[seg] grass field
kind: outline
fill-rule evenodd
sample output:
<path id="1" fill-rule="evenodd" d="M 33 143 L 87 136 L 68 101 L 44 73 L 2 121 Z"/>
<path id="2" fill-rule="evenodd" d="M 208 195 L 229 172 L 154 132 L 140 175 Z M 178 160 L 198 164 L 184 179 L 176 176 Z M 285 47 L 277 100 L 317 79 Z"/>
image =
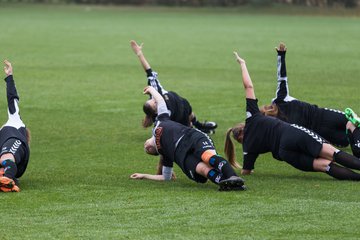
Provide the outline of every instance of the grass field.
<path id="1" fill-rule="evenodd" d="M 21 181 L 22 192 L 15 194 L 0 194 L 1 210 L 1 239 L 360 239 L 360 183 L 336 181 L 324 174 L 301 172 L 273 159 L 270 154 L 263 155 L 257 161 L 255 174 L 245 178 L 249 189 L 245 192 L 218 192 L 216 186 L 211 183 L 200 185 L 191 181 L 176 167 L 177 181 L 169 183 L 130 180 L 129 175 L 135 172 L 154 173 L 157 159 L 143 153 L 143 141 L 150 136 L 150 129 L 145 130 L 141 127 L 143 95 L 142 90 L 146 83 L 145 75 L 129 44 L 131 38 L 144 43 L 144 52 L 154 69 L 159 72 L 164 87 L 176 91 L 190 100 L 198 118 L 217 121 L 219 126 L 216 134 L 212 136 L 219 152 L 223 152 L 225 130 L 245 118 L 244 99 L 239 68 L 231 52 L 236 49 L 246 60 L 260 104 L 266 104 L 274 97 L 276 86 L 276 55 L 274 48 L 281 39 L 288 45 L 287 64 L 291 93 L 294 97 L 326 107 L 341 109 L 350 106 L 359 113 L 360 45 L 360 17 L 289 14 L 262 13 L 256 10 L 202 10 L 151 8 L 118 8 L 112 7 L 0 5 L 0 59 L 8 58 L 14 65 L 14 75 L 21 100 L 20 105 L 23 120 L 32 131 L 31 161 Z M 0 103 L 2 107 L 1 122 L 7 120 L 5 90 L 2 86 Z M 237 155 L 241 156 L 241 146 L 237 144 Z"/>

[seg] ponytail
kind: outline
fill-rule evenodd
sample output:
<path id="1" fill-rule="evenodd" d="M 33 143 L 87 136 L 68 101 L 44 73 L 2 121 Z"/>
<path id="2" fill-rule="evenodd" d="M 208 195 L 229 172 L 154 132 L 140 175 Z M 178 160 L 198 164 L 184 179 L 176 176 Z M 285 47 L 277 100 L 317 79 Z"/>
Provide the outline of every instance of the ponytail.
<path id="1" fill-rule="evenodd" d="M 224 151 L 227 158 L 231 165 L 235 168 L 240 168 L 240 166 L 236 160 L 235 149 L 234 150 L 234 145 L 231 139 L 230 135 L 233 129 L 231 128 L 229 128 L 226 133 L 225 144 Z"/>
<path id="2" fill-rule="evenodd" d="M 225 144 L 224 151 L 227 158 L 233 167 L 237 168 L 241 168 L 241 166 L 236 160 L 235 148 L 230 136 L 231 132 L 233 137 L 238 142 L 243 143 L 244 131 L 245 125 L 244 123 L 240 123 L 233 127 L 234 128 L 229 128 L 226 133 Z"/>
<path id="3" fill-rule="evenodd" d="M 145 128 L 152 126 L 154 122 L 156 117 L 156 113 L 155 110 L 152 109 L 150 105 L 146 102 L 143 106 L 143 110 L 146 115 L 142 122 L 142 126 Z"/>

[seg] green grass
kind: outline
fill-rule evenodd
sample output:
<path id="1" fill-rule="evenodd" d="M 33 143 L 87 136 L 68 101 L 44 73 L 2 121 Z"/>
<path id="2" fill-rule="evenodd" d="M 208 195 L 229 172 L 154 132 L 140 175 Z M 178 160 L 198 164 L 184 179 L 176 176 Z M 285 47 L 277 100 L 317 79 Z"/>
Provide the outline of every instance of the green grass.
<path id="1" fill-rule="evenodd" d="M 129 175 L 135 172 L 154 172 L 158 160 L 143 153 L 143 141 L 150 136 L 150 129 L 143 130 L 140 125 L 143 114 L 140 106 L 147 98 L 141 94 L 146 82 L 142 69 L 128 44 L 131 38 L 144 43 L 144 52 L 166 88 L 176 91 L 190 100 L 198 118 L 218 121 L 219 127 L 213 138 L 219 152 L 223 151 L 224 134 L 227 128 L 244 119 L 244 96 L 239 68 L 231 52 L 237 49 L 246 60 L 260 104 L 268 103 L 275 94 L 276 84 L 276 56 L 274 48 L 280 40 L 286 42 L 288 47 L 287 64 L 291 93 L 295 97 L 326 107 L 341 109 L 349 106 L 359 113 L 360 41 L 360 19 L 356 17 L 290 14 L 276 15 L 274 9 L 264 14 L 256 10 L 201 10 L 154 8 L 117 8 L 113 7 L 0 5 L 0 59 L 8 58 L 14 65 L 14 74 L 21 100 L 20 106 L 23 119 L 33 134 L 31 161 L 21 181 L 22 192 L 17 194 L 0 194 L 1 206 L 1 239 L 357 239 L 360 235 L 360 187 L 358 183 L 336 181 L 322 173 L 304 173 L 273 159 L 269 153 L 257 159 L 255 174 L 246 178 L 249 190 L 245 192 L 218 193 L 216 186 L 210 183 L 203 185 L 192 182 L 176 167 L 177 181 L 169 183 L 130 180 Z M 1 88 L 3 112 L 0 121 L 6 121 L 5 89 Z M 237 144 L 237 155 L 241 156 L 241 146 Z"/>

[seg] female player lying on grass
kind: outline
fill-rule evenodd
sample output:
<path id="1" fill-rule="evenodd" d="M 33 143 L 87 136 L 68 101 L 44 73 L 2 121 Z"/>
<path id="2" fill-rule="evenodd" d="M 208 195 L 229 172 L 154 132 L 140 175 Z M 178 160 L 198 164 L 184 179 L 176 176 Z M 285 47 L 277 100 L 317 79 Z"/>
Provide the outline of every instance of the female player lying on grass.
<path id="1" fill-rule="evenodd" d="M 214 122 L 207 121 L 203 122 L 199 122 L 196 117 L 194 113 L 192 112 L 192 108 L 188 101 L 180 96 L 176 93 L 171 91 L 166 91 L 162 86 L 158 78 L 157 79 L 158 74 L 152 70 L 142 51 L 143 44 L 139 45 L 133 40 L 130 42 L 132 48 L 134 52 L 138 57 L 143 67 L 147 74 L 148 85 L 154 87 L 163 97 L 170 112 L 170 119 L 174 121 L 182 124 L 186 126 L 194 126 L 200 130 L 206 133 L 210 134 L 215 133 L 216 126 L 218 125 Z M 154 122 L 157 115 L 156 109 L 157 109 L 155 100 L 151 96 L 150 99 L 145 102 L 143 109 L 146 115 L 143 121 L 143 127 L 150 127 Z"/>
<path id="2" fill-rule="evenodd" d="M 30 151 L 29 147 L 30 137 L 30 133 L 21 119 L 19 113 L 19 108 L 18 103 L 19 99 L 13 78 L 13 71 L 11 63 L 6 60 L 4 60 L 5 65 L 4 69 L 6 76 L 5 80 L 6 86 L 8 109 L 8 121 L 4 124 L 0 130 L 0 145 L 1 149 L 0 156 L 0 164 L 2 168 L 0 171 L 0 191 L 7 192 L 19 192 L 18 182 L 17 178 L 21 177 L 25 171 L 29 160 Z"/>
<path id="3" fill-rule="evenodd" d="M 327 143 L 319 136 L 310 130 L 296 124 L 290 124 L 279 119 L 262 115 L 258 107 L 252 82 L 244 60 L 235 52 L 236 59 L 241 66 L 243 82 L 246 98 L 246 122 L 229 129 L 226 135 L 225 150 L 227 156 L 230 162 L 235 161 L 234 147 L 229 135 L 232 133 L 234 139 L 243 145 L 243 164 L 242 175 L 250 174 L 254 168 L 255 162 L 259 154 L 271 152 L 275 159 L 286 162 L 296 168 L 303 171 L 318 172 L 323 172 L 337 179 L 344 180 L 360 180 L 360 175 L 348 168 L 360 170 L 360 159 L 339 150 Z"/>
<path id="4" fill-rule="evenodd" d="M 332 144 L 341 147 L 346 147 L 350 143 L 352 151 L 355 156 L 360 157 L 360 127 L 359 129 L 360 122 L 355 113 L 349 108 L 345 110 L 345 115 L 342 111 L 326 108 L 319 108 L 318 106 L 298 100 L 290 96 L 287 77 L 285 60 L 286 48 L 284 43 L 280 43 L 277 49 L 277 86 L 276 97 L 272 100 L 272 104 L 260 107 L 260 110 L 264 115 L 276 117 L 286 122 L 296 124 L 302 126 L 315 132 Z"/>
<path id="5" fill-rule="evenodd" d="M 198 130 L 181 124 L 171 120 L 168 108 L 162 96 L 157 90 L 150 86 L 144 88 L 144 93 L 151 95 L 156 102 L 158 115 L 153 130 L 153 136 L 145 142 L 144 147 L 147 154 L 156 155 L 160 154 L 162 161 L 162 174 L 154 175 L 149 174 L 133 173 L 130 177 L 134 179 L 147 179 L 161 181 L 172 179 L 173 162 L 175 162 L 191 180 L 201 183 L 205 183 L 207 179 L 220 186 L 219 190 L 223 191 L 234 190 L 245 190 L 244 182 L 241 178 L 237 176 L 235 172 L 228 162 L 217 154 L 211 139 L 204 133 Z M 230 161 L 231 165 L 237 168 L 238 164 L 234 161 Z"/>

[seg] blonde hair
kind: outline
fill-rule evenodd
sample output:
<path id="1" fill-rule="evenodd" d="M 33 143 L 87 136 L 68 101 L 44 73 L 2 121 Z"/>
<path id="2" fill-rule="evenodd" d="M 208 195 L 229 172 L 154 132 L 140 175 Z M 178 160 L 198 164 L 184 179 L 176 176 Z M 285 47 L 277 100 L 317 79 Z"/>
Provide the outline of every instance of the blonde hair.
<path id="1" fill-rule="evenodd" d="M 230 128 L 228 129 L 226 133 L 225 144 L 224 151 L 226 156 L 228 160 L 231 164 L 232 165 L 237 168 L 241 168 L 241 166 L 236 160 L 235 148 L 230 136 L 231 132 L 233 137 L 237 141 L 241 143 L 243 142 L 243 138 L 245 125 L 244 123 L 240 123 L 235 126 L 236 127 Z"/>
<path id="2" fill-rule="evenodd" d="M 269 105 L 265 105 L 260 107 L 260 112 L 264 115 L 266 116 L 279 117 L 279 109 L 277 105 L 276 104 L 273 104 Z"/>

